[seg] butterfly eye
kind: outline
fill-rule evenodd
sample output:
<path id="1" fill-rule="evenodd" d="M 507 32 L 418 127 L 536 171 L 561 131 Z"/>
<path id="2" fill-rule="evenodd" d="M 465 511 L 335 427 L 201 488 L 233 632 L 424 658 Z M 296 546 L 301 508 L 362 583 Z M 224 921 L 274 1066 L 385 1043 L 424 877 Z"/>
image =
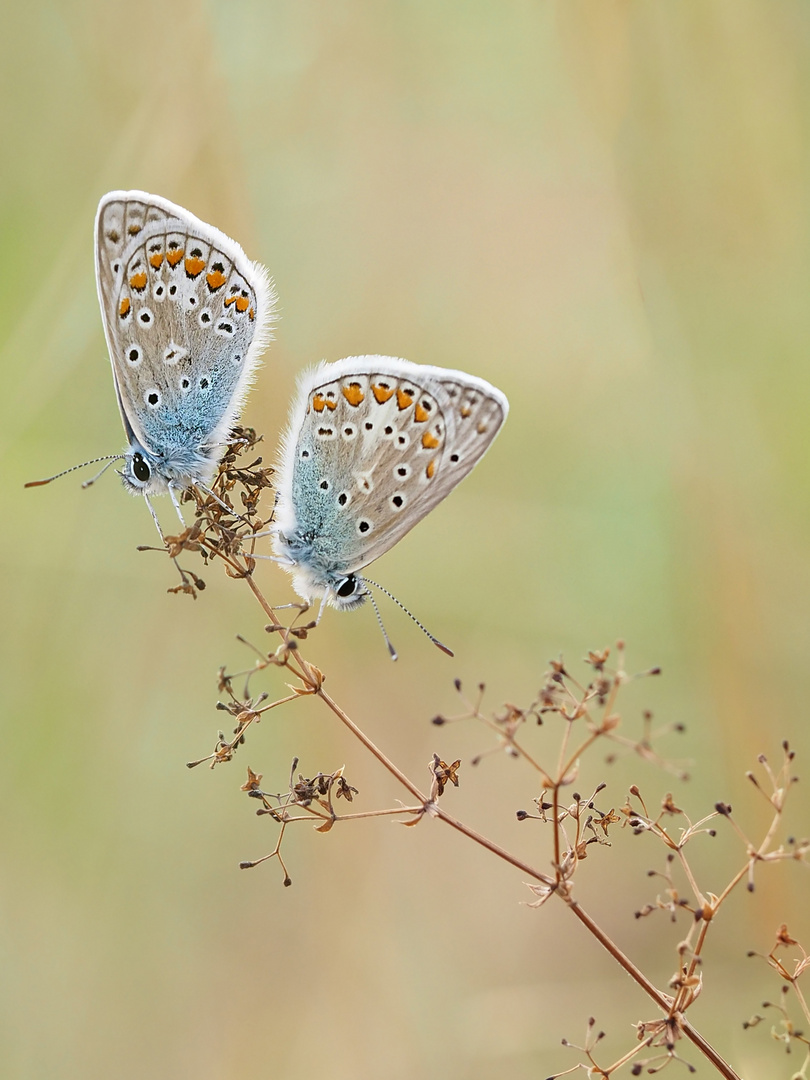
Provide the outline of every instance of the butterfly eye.
<path id="1" fill-rule="evenodd" d="M 337 596 L 344 598 L 351 596 L 354 594 L 356 586 L 356 579 L 354 575 L 347 576 L 336 590 Z"/>
<path id="2" fill-rule="evenodd" d="M 136 479 L 145 484 L 149 480 L 151 473 L 149 466 L 146 461 L 140 453 L 136 452 L 133 456 L 132 461 L 132 470 Z"/>

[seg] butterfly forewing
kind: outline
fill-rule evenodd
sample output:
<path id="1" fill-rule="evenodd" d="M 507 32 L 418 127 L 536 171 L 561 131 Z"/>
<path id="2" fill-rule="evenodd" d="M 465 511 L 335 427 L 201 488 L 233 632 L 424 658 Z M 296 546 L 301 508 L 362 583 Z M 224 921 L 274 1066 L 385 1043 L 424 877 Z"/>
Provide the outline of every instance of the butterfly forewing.
<path id="1" fill-rule="evenodd" d="M 102 200 L 98 210 L 96 244 L 98 288 L 105 330 L 124 419 L 146 450 L 171 458 L 176 447 L 208 457 L 208 451 L 225 440 L 241 406 L 260 353 L 269 337 L 274 297 L 265 270 L 249 260 L 236 242 L 168 201 L 138 192 L 112 192 Z"/>
<path id="2" fill-rule="evenodd" d="M 296 440 L 292 487 L 297 530 L 314 538 L 313 553 L 316 562 L 340 573 L 354 573 L 389 549 L 457 485 L 487 450 L 506 416 L 506 402 L 502 395 L 488 384 L 463 373 L 417 365 L 380 356 L 341 361 L 320 369 L 306 388 L 305 412 Z"/>

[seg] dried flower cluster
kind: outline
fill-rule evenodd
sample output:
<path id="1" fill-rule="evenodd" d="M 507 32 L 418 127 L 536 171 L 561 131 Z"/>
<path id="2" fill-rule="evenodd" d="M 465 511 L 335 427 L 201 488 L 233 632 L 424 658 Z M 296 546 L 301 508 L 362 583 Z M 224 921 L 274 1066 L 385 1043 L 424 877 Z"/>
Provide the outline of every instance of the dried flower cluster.
<path id="1" fill-rule="evenodd" d="M 624 644 L 586 654 L 587 679 L 578 681 L 562 658 L 551 662 L 536 696 L 525 706 L 507 702 L 491 713 L 483 711 L 484 683 L 469 700 L 458 680 L 454 686 L 464 706 L 458 715 L 433 717 L 436 726 L 471 720 L 486 728 L 493 742 L 474 756 L 471 763 L 480 766 L 491 753 L 502 752 L 527 769 L 531 809 L 516 808 L 517 819 L 544 830 L 547 854 L 532 866 L 449 813 L 442 800 L 449 788 L 460 785 L 461 760 L 449 763 L 435 753 L 428 764 L 429 788 L 424 793 L 363 731 L 325 690 L 323 673 L 301 655 L 301 646 L 315 626 L 302 620 L 307 607 L 299 606 L 286 626 L 253 581 L 255 539 L 272 519 L 272 510 L 261 509 L 261 496 L 271 488 L 271 473 L 256 457 L 246 466 L 238 463 L 259 442 L 253 432 L 241 429 L 222 462 L 212 497 L 191 493 L 196 522 L 179 536 L 167 537 L 167 550 L 181 572 L 181 584 L 173 590 L 195 596 L 204 585 L 199 576 L 178 565 L 185 553 L 198 553 L 206 566 L 218 557 L 230 577 L 245 581 L 269 621 L 266 629 L 276 640 L 269 651 L 240 639 L 254 654 L 251 668 L 233 673 L 219 672 L 219 709 L 230 715 L 231 733 L 218 732 L 213 752 L 187 764 L 225 765 L 246 745 L 247 734 L 269 711 L 308 696 L 317 698 L 411 797 L 407 803 L 361 811 L 354 809 L 358 789 L 348 782 L 343 766 L 304 776 L 294 760 L 285 791 L 268 792 L 250 764 L 241 791 L 259 804 L 255 812 L 276 827 L 276 842 L 266 855 L 240 863 L 244 869 L 277 858 L 286 886 L 292 882 L 280 849 L 288 826 L 306 820 L 322 834 L 353 820 L 387 816 L 412 827 L 429 815 L 515 867 L 529 879 L 533 908 L 559 899 L 648 995 L 658 1014 L 636 1022 L 636 1042 L 612 1061 L 603 1060 L 604 1035 L 590 1018 L 582 1046 L 563 1041 L 580 1059 L 557 1077 L 581 1070 L 591 1077 L 654 1074 L 678 1061 L 695 1071 L 681 1056 L 685 1038 L 721 1076 L 733 1080 L 739 1075 L 691 1024 L 687 1012 L 710 983 L 703 965 L 706 943 L 721 906 L 742 881 L 753 891 L 756 874 L 769 864 L 789 860 L 807 864 L 810 840 L 780 839 L 787 797 L 794 783 L 792 750 L 784 743 L 781 764 L 775 769 L 761 755 L 758 775 L 748 774 L 753 787 L 769 808 L 762 836 L 755 840 L 744 834 L 729 805 L 721 801 L 694 822 L 670 792 L 652 803 L 635 783 L 613 806 L 603 801 L 607 785 L 600 777 L 580 793 L 583 769 L 598 747 L 605 750 L 600 760 L 607 764 L 628 753 L 682 780 L 688 779 L 685 767 L 664 757 L 657 748 L 663 736 L 684 730 L 681 724 L 654 726 L 651 712 L 643 712 L 637 738 L 624 733 L 619 704 L 620 691 L 632 680 L 661 673 L 656 667 L 632 676 L 625 671 Z M 657 988 L 575 899 L 575 877 L 595 844 L 604 853 L 624 833 L 661 846 L 663 863 L 648 874 L 661 887 L 635 914 L 638 919 L 665 914 L 672 924 L 686 918 L 686 930 L 673 945 L 676 963 L 666 991 Z M 797 1077 L 809 1077 L 810 1041 L 790 1020 L 785 998 L 792 992 L 809 1028 L 810 1014 L 799 983 L 810 962 L 804 950 L 783 926 L 766 961 L 784 984 L 780 1003 L 763 1003 L 780 1017 L 771 1034 L 788 1050 L 800 1045 L 806 1059 Z M 703 889 L 689 856 L 689 844 L 707 840 L 738 844 L 741 854 L 738 868 L 718 893 Z M 282 672 L 287 691 L 274 699 L 268 691 L 251 692 L 254 677 Z M 537 728 L 555 733 L 553 753 L 537 744 Z M 752 1029 L 764 1019 L 757 1014 L 745 1026 Z M 792 948 L 793 960 L 782 958 Z"/>

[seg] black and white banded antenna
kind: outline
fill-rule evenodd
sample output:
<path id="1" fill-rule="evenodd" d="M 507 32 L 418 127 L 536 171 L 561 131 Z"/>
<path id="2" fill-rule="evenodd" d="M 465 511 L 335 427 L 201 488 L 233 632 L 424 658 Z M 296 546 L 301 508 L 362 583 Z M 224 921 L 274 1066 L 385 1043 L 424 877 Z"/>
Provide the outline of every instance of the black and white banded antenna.
<path id="1" fill-rule="evenodd" d="M 393 594 L 373 580 L 363 576 L 362 583 L 372 585 L 387 596 L 404 611 L 434 645 L 447 655 L 453 657 L 454 653 L 427 629 Z M 370 591 L 366 589 L 366 593 L 370 598 L 376 612 L 378 620 L 393 660 L 397 658 L 397 654 L 392 645 L 385 630 L 375 601 Z"/>
<path id="2" fill-rule="evenodd" d="M 88 488 L 100 478 L 115 461 L 123 460 L 125 455 L 119 453 L 115 455 L 107 455 L 91 459 L 83 463 L 73 466 L 54 475 L 44 479 L 28 482 L 23 485 L 26 488 L 45 485 L 68 474 L 92 464 L 95 464 L 101 461 L 107 462 L 98 473 L 88 480 L 82 483 L 82 488 Z"/>
<path id="3" fill-rule="evenodd" d="M 364 588 L 364 594 L 368 597 L 372 604 L 380 629 L 382 633 L 392 660 L 397 661 L 398 655 L 388 635 L 383 623 L 377 604 L 373 595 L 369 589 Z M 363 578 L 362 581 L 364 586 L 367 579 Z"/>

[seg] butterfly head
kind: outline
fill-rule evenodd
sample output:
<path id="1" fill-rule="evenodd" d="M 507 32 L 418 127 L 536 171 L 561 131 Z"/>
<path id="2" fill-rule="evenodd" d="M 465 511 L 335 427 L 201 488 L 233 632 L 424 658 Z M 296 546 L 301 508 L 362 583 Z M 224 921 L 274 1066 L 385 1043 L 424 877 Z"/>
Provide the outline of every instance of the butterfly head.
<path id="1" fill-rule="evenodd" d="M 310 603 L 318 599 L 341 611 L 349 611 L 360 607 L 366 600 L 369 594 L 363 578 L 353 573 L 317 572 L 307 565 L 299 564 L 294 567 L 293 584 L 299 595 L 306 598 Z"/>
<path id="2" fill-rule="evenodd" d="M 127 490 L 132 494 L 152 496 L 187 487 L 191 484 L 209 484 L 216 467 L 217 454 L 212 451 L 201 451 L 188 445 L 182 438 L 159 452 L 153 449 L 147 449 L 134 433 L 130 431 L 130 442 L 123 455 L 124 464 L 119 473 Z"/>
<path id="3" fill-rule="evenodd" d="M 366 587 L 362 578 L 354 574 L 349 574 L 331 583 L 328 589 L 327 598 L 329 603 L 340 610 L 352 610 L 363 604 L 367 598 L 368 594 Z"/>
<path id="4" fill-rule="evenodd" d="M 141 451 L 136 451 L 126 456 L 124 466 L 120 473 L 126 487 L 134 493 L 145 493 L 150 483 L 152 476 L 152 469 L 148 460 Z"/>
<path id="5" fill-rule="evenodd" d="M 148 496 L 163 493 L 167 490 L 167 485 L 157 461 L 134 439 L 124 453 L 124 463 L 119 472 L 125 487 L 131 494 Z"/>

